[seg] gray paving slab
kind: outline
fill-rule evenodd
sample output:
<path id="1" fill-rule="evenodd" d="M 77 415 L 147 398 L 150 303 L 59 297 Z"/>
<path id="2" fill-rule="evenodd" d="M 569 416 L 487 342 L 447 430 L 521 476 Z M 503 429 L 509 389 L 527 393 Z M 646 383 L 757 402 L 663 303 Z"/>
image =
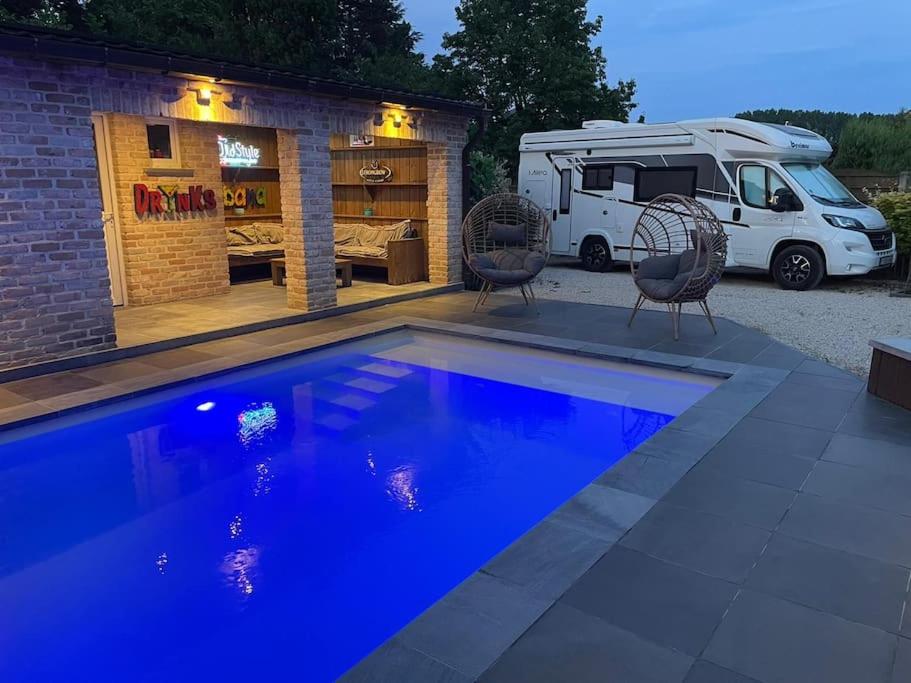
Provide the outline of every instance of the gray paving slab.
<path id="1" fill-rule="evenodd" d="M 545 520 L 501 552 L 483 567 L 482 571 L 516 584 L 535 596 L 551 600 L 557 599 L 611 547 L 612 543 L 596 536 Z"/>
<path id="2" fill-rule="evenodd" d="M 889 682 L 897 636 L 787 601 L 744 589 L 735 600 L 705 651 L 704 659 L 767 683 L 878 683 Z"/>
<path id="3" fill-rule="evenodd" d="M 477 677 L 491 665 L 550 605 L 550 601 L 539 598 L 502 579 L 477 572 L 446 595 L 397 634 L 398 641 L 405 646 L 422 653 L 469 677 Z"/>
<path id="4" fill-rule="evenodd" d="M 854 504 L 865 505 L 911 516 L 911 476 L 825 461 L 820 461 L 816 465 L 804 485 L 804 491 L 830 499 L 842 500 Z"/>
<path id="5" fill-rule="evenodd" d="M 891 683 L 906 683 L 911 680 L 911 641 L 906 638 L 899 638 L 891 679 Z"/>
<path id="6" fill-rule="evenodd" d="M 894 474 L 905 477 L 911 477 L 911 443 L 904 445 L 886 441 L 838 433 L 834 435 L 832 439 L 822 455 L 823 460 Z"/>
<path id="7" fill-rule="evenodd" d="M 621 546 L 615 546 L 580 578 L 560 600 L 565 603 L 661 645 L 695 656 L 701 653 L 737 590 L 735 585 L 651 557 Z"/>
<path id="8" fill-rule="evenodd" d="M 737 673 L 719 666 L 706 660 L 699 660 L 695 661 L 687 676 L 684 683 L 759 683 L 754 679 Z"/>
<path id="9" fill-rule="evenodd" d="M 673 462 L 694 464 L 706 455 L 719 441 L 720 437 L 675 429 L 672 425 L 663 429 L 638 446 L 635 452 Z"/>
<path id="10" fill-rule="evenodd" d="M 717 515 L 733 520 L 771 530 L 775 528 L 796 495 L 792 490 L 730 476 L 712 468 L 698 467 L 685 475 L 678 484 L 662 498 L 662 502 Z"/>
<path id="11" fill-rule="evenodd" d="M 850 505 L 842 501 L 833 501 L 810 494 L 799 493 L 779 527 L 780 532 L 804 540 L 906 567 L 911 567 L 911 518 L 898 514 L 862 506 Z"/>
<path id="12" fill-rule="evenodd" d="M 774 390 L 751 412 L 751 416 L 791 424 L 832 431 L 838 428 L 857 397 L 857 393 L 850 391 L 828 390 L 822 391 L 816 387 L 784 382 Z"/>
<path id="13" fill-rule="evenodd" d="M 553 683 L 559 681 L 578 683 L 603 683 L 607 681 L 626 681 L 638 683 L 675 683 L 683 680 L 693 660 L 684 654 L 659 646 L 598 618 L 558 602 L 515 643 L 480 680 L 484 683 Z"/>
<path id="14" fill-rule="evenodd" d="M 733 477 L 799 491 L 816 461 L 813 459 L 781 454 L 762 445 L 740 442 L 734 439 L 715 447 L 710 451 L 695 469 L 710 468 Z"/>
<path id="15" fill-rule="evenodd" d="M 742 582 L 757 559 L 770 536 L 770 532 L 718 516 L 659 502 L 619 543 L 624 546 L 708 575 L 734 582 Z"/>
<path id="16" fill-rule="evenodd" d="M 865 388 L 865 383 L 860 379 L 852 375 L 844 376 L 839 376 L 805 373 L 794 371 L 788 377 L 786 382 L 815 388 L 821 391 L 830 390 L 847 391 L 857 393 L 861 391 Z"/>
<path id="17" fill-rule="evenodd" d="M 595 480 L 595 484 L 615 488 L 651 498 L 659 498 L 672 488 L 692 466 L 689 462 L 678 462 L 637 452 L 632 452 Z"/>
<path id="18" fill-rule="evenodd" d="M 911 443 L 911 418 L 908 411 L 873 396 L 865 392 L 861 392 L 838 428 L 838 432 L 904 444 Z"/>
<path id="19" fill-rule="evenodd" d="M 735 425 L 719 444 L 718 449 L 731 451 L 746 447 L 758 454 L 766 451 L 785 455 L 818 459 L 832 437 L 834 432 L 759 418 L 751 414 Z"/>
<path id="20" fill-rule="evenodd" d="M 767 593 L 854 621 L 892 632 L 898 632 L 909 579 L 909 569 L 861 556 L 795 539 L 782 534 L 775 534 L 745 584 L 749 588 Z"/>
<path id="21" fill-rule="evenodd" d="M 592 484 L 585 488 L 551 514 L 548 519 L 557 524 L 611 542 L 617 540 L 633 526 L 656 503 L 655 499 L 618 489 Z"/>
<path id="22" fill-rule="evenodd" d="M 472 679 L 437 661 L 394 640 L 386 643 L 368 657 L 362 660 L 338 680 L 342 683 L 470 683 Z"/>

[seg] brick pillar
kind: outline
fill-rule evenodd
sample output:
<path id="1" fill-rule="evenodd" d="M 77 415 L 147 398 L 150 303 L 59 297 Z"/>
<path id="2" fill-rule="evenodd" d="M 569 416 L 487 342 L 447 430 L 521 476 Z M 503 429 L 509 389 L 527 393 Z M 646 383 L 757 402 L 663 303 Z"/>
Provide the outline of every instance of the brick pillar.
<path id="1" fill-rule="evenodd" d="M 461 158 L 464 141 L 457 144 L 448 143 L 429 143 L 427 156 L 428 188 L 427 210 L 428 216 L 428 258 L 430 282 L 440 284 L 459 282 L 462 276 L 461 267 L 462 169 Z"/>
<path id="2" fill-rule="evenodd" d="M 115 344 L 114 321 L 101 216 L 101 203 L 93 145 L 87 85 L 75 85 L 58 82 L 52 73 L 29 72 L 0 57 L 0 93 L 4 93 L 0 121 L 0 321 L 0 369 L 110 348 Z"/>
<path id="3" fill-rule="evenodd" d="M 336 305 L 336 284 L 335 280 L 332 199 L 328 125 L 304 129 L 277 131 L 279 158 L 282 216 L 286 265 L 287 301 L 289 307 L 309 311 L 329 308 Z"/>

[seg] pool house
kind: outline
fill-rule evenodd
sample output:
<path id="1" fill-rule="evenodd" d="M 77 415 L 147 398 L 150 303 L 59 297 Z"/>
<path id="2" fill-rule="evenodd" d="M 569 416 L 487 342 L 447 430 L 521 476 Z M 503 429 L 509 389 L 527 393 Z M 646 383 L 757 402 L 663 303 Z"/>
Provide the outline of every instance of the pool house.
<path id="1" fill-rule="evenodd" d="M 312 77 L 288 69 L 236 63 L 83 37 L 39 28 L 2 27 L 0 37 L 0 242 L 4 247 L 0 262 L 0 370 L 18 369 L 99 352 L 128 353 L 128 349 L 220 336 L 459 288 L 462 279 L 459 229 L 462 216 L 464 153 L 469 122 L 484 112 L 475 104 Z"/>

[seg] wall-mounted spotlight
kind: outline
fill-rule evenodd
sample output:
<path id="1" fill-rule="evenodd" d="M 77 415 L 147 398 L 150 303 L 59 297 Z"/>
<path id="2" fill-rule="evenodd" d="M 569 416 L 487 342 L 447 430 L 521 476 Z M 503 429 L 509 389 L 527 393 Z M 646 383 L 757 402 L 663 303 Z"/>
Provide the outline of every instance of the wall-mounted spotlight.
<path id="1" fill-rule="evenodd" d="M 417 129 L 423 122 L 423 113 L 418 113 L 410 115 L 408 122 L 409 127 L 413 129 Z"/>
<path id="2" fill-rule="evenodd" d="M 375 112 L 373 115 L 373 126 L 379 127 L 383 125 L 384 120 L 384 116 L 382 112 Z"/>
<path id="3" fill-rule="evenodd" d="M 197 90 L 196 95 L 197 103 L 201 106 L 208 106 L 211 104 L 212 94 L 212 90 L 207 87 L 202 87 Z"/>
<path id="4" fill-rule="evenodd" d="M 394 128 L 401 128 L 403 119 L 402 113 L 397 112 L 392 115 L 393 122 Z"/>

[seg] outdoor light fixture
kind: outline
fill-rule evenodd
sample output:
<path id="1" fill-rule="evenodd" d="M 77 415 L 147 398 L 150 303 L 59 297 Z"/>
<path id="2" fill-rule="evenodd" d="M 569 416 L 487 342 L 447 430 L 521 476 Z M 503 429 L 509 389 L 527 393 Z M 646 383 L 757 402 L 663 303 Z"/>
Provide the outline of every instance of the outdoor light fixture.
<path id="1" fill-rule="evenodd" d="M 384 120 L 384 116 L 382 112 L 375 112 L 373 115 L 373 125 L 379 127 L 383 125 Z"/>
<path id="2" fill-rule="evenodd" d="M 212 93 L 211 89 L 206 87 L 202 87 L 196 91 L 197 103 L 201 106 L 209 106 L 211 103 Z"/>
<path id="3" fill-rule="evenodd" d="M 423 122 L 423 114 L 421 113 L 410 115 L 408 123 L 409 127 L 413 129 L 417 129 Z"/>
<path id="4" fill-rule="evenodd" d="M 401 113 L 397 112 L 392 115 L 393 124 L 395 128 L 401 128 L 403 117 Z"/>

